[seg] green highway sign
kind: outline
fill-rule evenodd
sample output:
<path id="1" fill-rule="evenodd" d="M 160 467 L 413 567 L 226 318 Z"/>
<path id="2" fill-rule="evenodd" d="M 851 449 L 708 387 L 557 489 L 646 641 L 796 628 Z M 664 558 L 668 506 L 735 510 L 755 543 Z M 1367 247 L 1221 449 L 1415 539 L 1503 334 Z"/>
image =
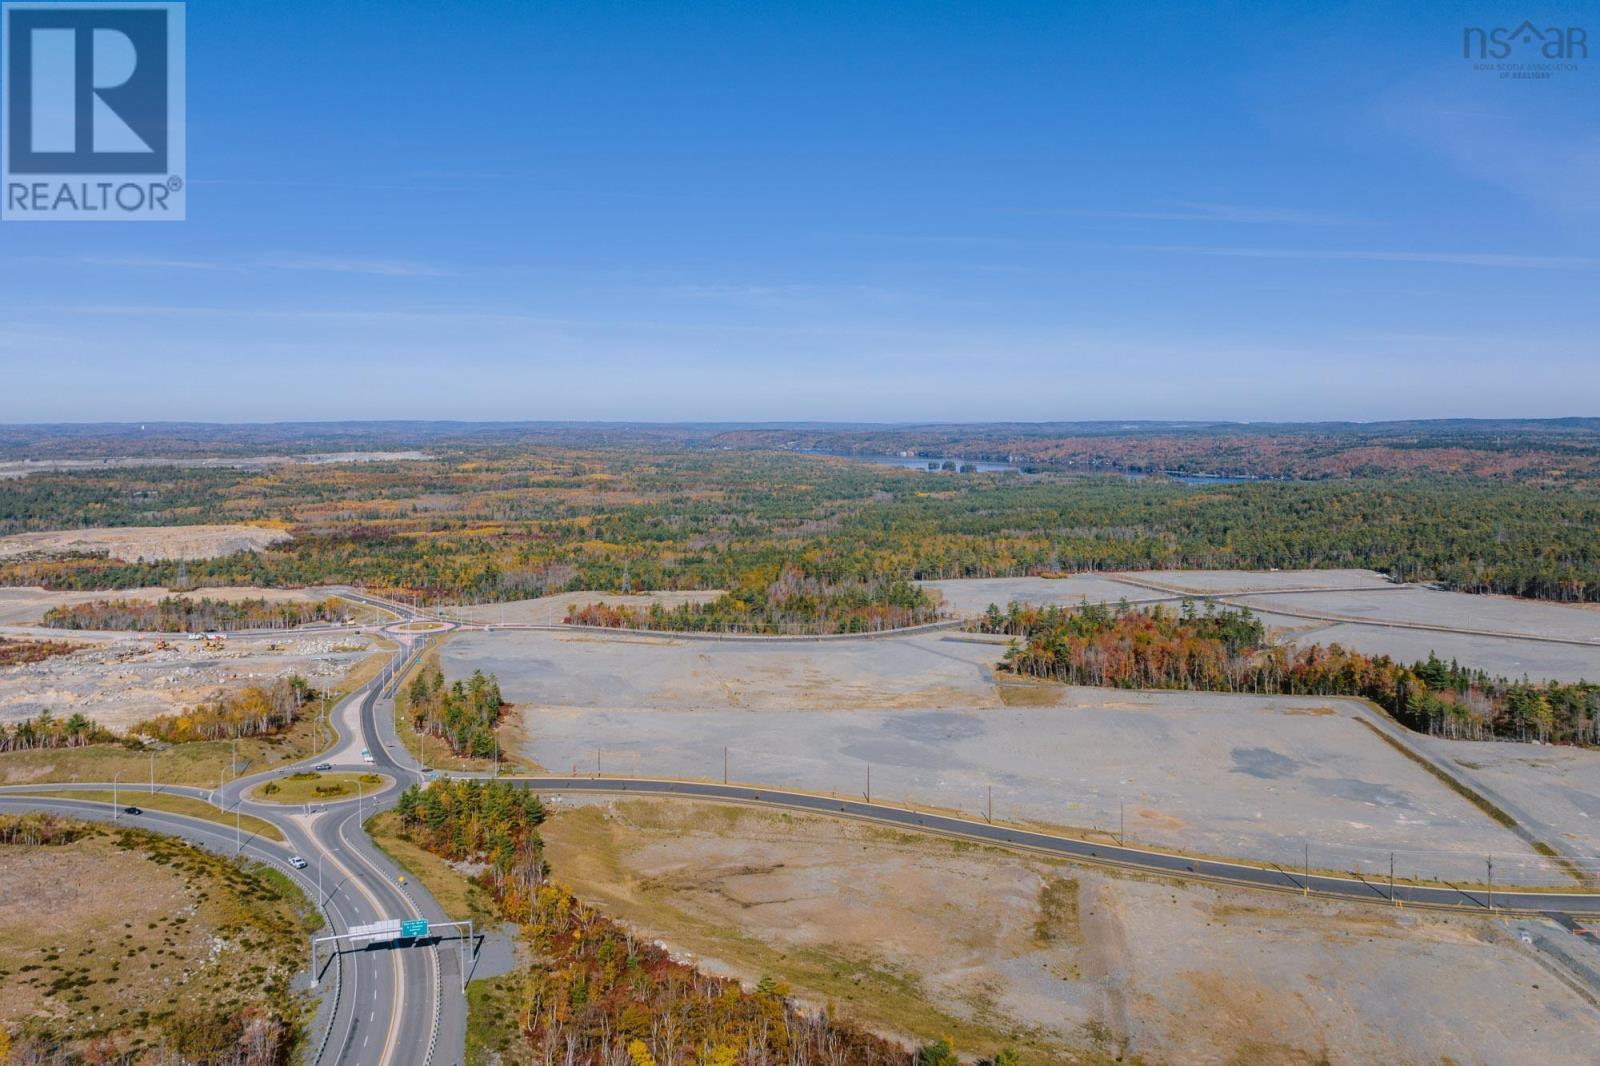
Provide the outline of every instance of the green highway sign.
<path id="1" fill-rule="evenodd" d="M 407 938 L 427 937 L 429 930 L 429 922 L 425 919 L 403 920 L 400 929 L 400 936 Z"/>

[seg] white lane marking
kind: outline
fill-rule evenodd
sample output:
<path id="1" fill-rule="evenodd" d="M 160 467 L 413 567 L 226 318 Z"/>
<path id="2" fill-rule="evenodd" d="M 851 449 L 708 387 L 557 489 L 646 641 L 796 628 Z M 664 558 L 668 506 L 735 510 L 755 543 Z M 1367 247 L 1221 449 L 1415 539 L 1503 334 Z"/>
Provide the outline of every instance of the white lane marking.
<path id="1" fill-rule="evenodd" d="M 389 1022 L 383 1049 L 380 1055 L 380 1064 L 387 1064 L 393 1060 L 394 1048 L 401 1023 L 405 991 L 405 966 L 403 951 L 391 949 L 389 954 L 394 966 L 394 985 Z M 348 812 L 337 825 L 336 834 L 358 861 L 370 869 L 379 880 L 386 882 L 383 874 L 356 849 L 345 835 L 345 828 L 356 814 Z M 372 901 L 375 913 L 381 917 L 384 913 L 383 908 L 369 890 L 362 884 L 340 863 L 341 867 L 368 899 Z M 402 899 L 418 917 L 416 908 L 404 894 L 400 894 Z"/>

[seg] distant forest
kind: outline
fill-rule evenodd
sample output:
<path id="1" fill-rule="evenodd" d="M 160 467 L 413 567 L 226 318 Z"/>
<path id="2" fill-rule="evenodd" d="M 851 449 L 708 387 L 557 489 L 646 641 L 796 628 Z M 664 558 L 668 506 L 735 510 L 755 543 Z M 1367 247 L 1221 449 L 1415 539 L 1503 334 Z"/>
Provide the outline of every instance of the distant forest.
<path id="1" fill-rule="evenodd" d="M 1592 421 L 1577 422 L 1392 424 L 1386 427 L 1065 427 L 786 428 L 672 427 L 487 428 L 407 436 L 400 426 L 363 438 L 356 427 L 325 427 L 316 446 L 426 447 L 433 460 L 285 466 L 257 470 L 156 466 L 42 472 L 0 483 L 0 533 L 105 525 L 155 525 L 254 520 L 290 530 L 294 539 L 272 549 L 210 560 L 129 562 L 97 556 L 0 561 L 0 583 L 68 589 L 351 583 L 432 603 L 482 603 L 578 591 L 727 590 L 718 603 L 675 609 L 665 621 L 688 628 L 842 632 L 925 619 L 933 609 L 909 583 L 921 579 L 1113 570 L 1366 567 L 1406 581 L 1564 601 L 1600 601 L 1600 487 L 1591 479 L 1600 433 Z M 942 455 L 1016 459 L 1018 449 L 1109 448 L 1102 461 L 1019 460 L 1002 473 L 929 472 L 797 452 L 800 447 L 863 451 L 897 444 Z M 1315 472 L 1316 479 L 1193 484 L 1126 472 L 1156 468 L 1276 476 L 1264 456 L 1341 457 L 1346 473 Z M 266 447 L 265 428 L 235 428 L 229 448 Z M 661 619 L 623 613 L 599 624 L 657 624 Z"/>

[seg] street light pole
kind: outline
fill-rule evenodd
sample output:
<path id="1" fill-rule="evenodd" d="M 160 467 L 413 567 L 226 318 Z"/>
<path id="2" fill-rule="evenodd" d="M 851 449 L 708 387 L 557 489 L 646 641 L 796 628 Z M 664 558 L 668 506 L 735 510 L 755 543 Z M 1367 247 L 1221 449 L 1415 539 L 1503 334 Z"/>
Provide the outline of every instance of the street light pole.
<path id="1" fill-rule="evenodd" d="M 117 791 L 121 773 L 120 771 L 114 776 L 113 785 L 113 816 L 112 820 L 115 824 L 118 818 L 119 808 L 118 795 Z"/>
<path id="2" fill-rule="evenodd" d="M 153 750 L 149 753 L 150 761 L 150 778 L 149 793 L 153 795 L 155 779 L 154 769 L 155 751 Z"/>

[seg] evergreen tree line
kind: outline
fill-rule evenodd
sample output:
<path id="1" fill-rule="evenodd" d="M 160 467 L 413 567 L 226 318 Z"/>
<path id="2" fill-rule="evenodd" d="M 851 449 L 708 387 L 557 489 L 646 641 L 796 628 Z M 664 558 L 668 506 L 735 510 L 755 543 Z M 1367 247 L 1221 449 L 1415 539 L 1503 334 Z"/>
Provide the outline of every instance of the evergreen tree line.
<path id="1" fill-rule="evenodd" d="M 270 601 L 264 598 L 219 601 L 205 596 L 197 600 L 184 596 L 168 596 L 156 602 L 118 599 L 56 607 L 46 612 L 42 622 L 47 627 L 72 630 L 118 630 L 181 633 L 226 631 L 244 629 L 286 629 L 318 621 L 337 621 L 346 615 L 346 606 L 339 600 L 331 597 L 318 602 Z"/>
<path id="2" fill-rule="evenodd" d="M 435 665 L 431 670 L 425 667 L 419 671 L 405 690 L 406 707 L 416 731 L 444 739 L 455 754 L 478 758 L 490 758 L 497 750 L 496 728 L 509 705 L 503 700 L 496 675 L 475 671 L 465 682 L 457 680 L 447 686 L 441 670 Z"/>
<path id="3" fill-rule="evenodd" d="M 83 747 L 94 744 L 117 742 L 119 738 L 78 711 L 65 718 L 59 718 L 47 708 L 31 718 L 9 724 L 0 721 L 0 753 L 19 751 L 61 749 Z"/>
<path id="4" fill-rule="evenodd" d="M 868 633 L 935 622 L 941 615 L 936 601 L 925 589 L 902 579 L 827 578 L 808 575 L 801 566 L 784 566 L 775 580 L 767 581 L 760 577 L 708 603 L 652 604 L 645 609 L 602 602 L 570 607 L 565 618 L 566 623 L 617 628 L 703 632 L 736 632 L 795 635 Z"/>
<path id="5" fill-rule="evenodd" d="M 1079 685 L 1294 695 L 1355 696 L 1370 699 L 1413 730 L 1459 739 L 1499 739 L 1600 745 L 1600 684 L 1515 681 L 1434 657 L 1407 666 L 1386 656 L 1367 656 L 1337 645 L 1295 648 L 1267 643 L 1265 628 L 1248 610 L 1206 608 L 1200 613 L 1187 601 L 1177 613 L 1158 605 L 1148 611 L 1088 604 L 1077 607 L 990 606 L 978 628 L 1023 638 L 1006 652 L 1003 665 L 1012 672 Z"/>

